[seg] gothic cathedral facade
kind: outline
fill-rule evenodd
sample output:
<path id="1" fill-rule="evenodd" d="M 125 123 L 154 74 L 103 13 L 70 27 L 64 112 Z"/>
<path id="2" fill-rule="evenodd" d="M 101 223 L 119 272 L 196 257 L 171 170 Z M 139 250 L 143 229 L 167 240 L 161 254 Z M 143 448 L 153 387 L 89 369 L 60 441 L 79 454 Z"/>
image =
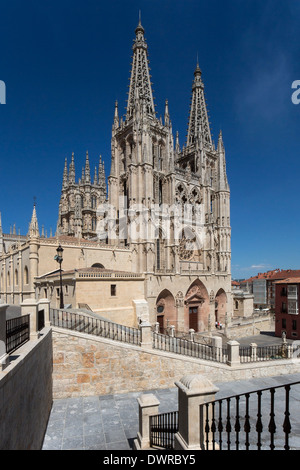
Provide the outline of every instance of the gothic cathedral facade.
<path id="1" fill-rule="evenodd" d="M 17 295 L 22 300 L 26 295 L 35 296 L 43 278 L 56 269 L 51 252 L 59 242 L 65 247 L 64 270 L 90 269 L 123 270 L 122 281 L 129 293 L 131 279 L 139 275 L 144 283 L 144 298 L 148 305 L 150 323 L 160 323 L 161 330 L 173 324 L 177 331 L 208 331 L 217 320 L 225 324 L 232 317 L 231 265 L 230 191 L 226 174 L 225 152 L 221 131 L 216 148 L 212 139 L 205 100 L 202 74 L 198 64 L 194 72 L 186 144 L 180 148 L 178 134 L 174 138 L 167 100 L 165 104 L 164 119 L 157 119 L 149 71 L 148 48 L 144 35 L 144 30 L 140 21 L 135 32 L 127 109 L 125 117 L 119 117 L 118 104 L 115 103 L 111 143 L 111 162 L 107 191 L 104 164 L 101 159 L 95 171 L 91 172 L 88 152 L 80 180 L 75 182 L 75 163 L 73 154 L 69 168 L 65 162 L 56 237 L 48 239 L 39 236 L 35 211 L 26 242 L 18 241 L 18 247 L 12 247 L 6 252 L 2 248 L 1 296 L 7 300 Z M 100 296 L 102 278 L 98 274 L 97 281 Z M 115 297 L 116 306 L 122 306 L 122 298 Z M 19 272 L 28 271 L 23 282 Z"/>
<path id="2" fill-rule="evenodd" d="M 159 322 L 162 329 L 173 323 L 178 331 L 192 328 L 198 331 L 206 330 L 216 321 L 226 322 L 226 313 L 231 313 L 231 264 L 230 192 L 226 172 L 225 152 L 221 131 L 216 149 L 212 140 L 205 100 L 202 74 L 198 64 L 194 73 L 186 146 L 180 148 L 178 132 L 174 140 L 167 100 L 163 121 L 156 116 L 149 69 L 148 48 L 144 35 L 144 29 L 140 22 L 136 28 L 126 116 L 120 118 L 116 101 L 112 129 L 110 173 L 108 177 L 108 197 L 106 209 L 102 210 L 104 199 L 104 169 L 100 169 L 101 181 L 95 176 L 93 186 L 90 180 L 88 158 L 85 173 L 72 196 L 76 202 L 72 225 L 66 221 L 71 219 L 65 201 L 69 189 L 65 175 L 60 210 L 61 229 L 70 234 L 97 236 L 97 229 L 93 220 L 97 222 L 98 234 L 108 246 L 129 247 L 131 254 L 131 270 L 145 275 L 145 296 L 149 305 L 150 320 Z M 97 216 L 93 201 L 93 194 L 98 208 Z M 75 182 L 73 176 L 70 181 L 73 188 Z"/>

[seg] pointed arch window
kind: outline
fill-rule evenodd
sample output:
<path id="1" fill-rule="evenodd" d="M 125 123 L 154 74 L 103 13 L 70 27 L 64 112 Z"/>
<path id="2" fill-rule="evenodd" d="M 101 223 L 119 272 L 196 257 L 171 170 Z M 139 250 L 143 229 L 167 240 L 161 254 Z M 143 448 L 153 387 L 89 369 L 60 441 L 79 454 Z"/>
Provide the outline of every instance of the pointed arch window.
<path id="1" fill-rule="evenodd" d="M 160 179 L 159 184 L 159 204 L 162 204 L 163 202 L 163 191 L 162 186 L 162 182 Z"/>
<path id="2" fill-rule="evenodd" d="M 159 144 L 158 149 L 158 170 L 161 171 L 162 167 L 161 152 L 161 147 Z"/>
<path id="3" fill-rule="evenodd" d="M 156 266 L 158 270 L 161 269 L 161 242 L 159 237 L 156 241 Z"/>
<path id="4" fill-rule="evenodd" d="M 24 284 L 28 284 L 29 282 L 29 277 L 28 268 L 29 267 L 25 266 L 24 271 Z"/>
<path id="5" fill-rule="evenodd" d="M 164 269 L 165 261 L 165 247 L 162 230 L 160 228 L 157 233 L 157 230 L 156 233 L 156 269 L 159 270 Z"/>

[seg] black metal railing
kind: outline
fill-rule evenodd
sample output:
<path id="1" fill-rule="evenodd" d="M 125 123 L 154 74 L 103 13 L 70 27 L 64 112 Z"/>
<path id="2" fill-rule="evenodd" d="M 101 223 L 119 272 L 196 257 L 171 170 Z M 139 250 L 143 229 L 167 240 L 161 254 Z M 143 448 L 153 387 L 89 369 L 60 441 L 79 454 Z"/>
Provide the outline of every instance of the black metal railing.
<path id="1" fill-rule="evenodd" d="M 80 332 L 128 343 L 139 345 L 141 340 L 140 330 L 136 328 L 124 326 L 119 324 L 85 315 L 58 309 L 50 309 L 50 321 L 51 325 L 62 328 L 79 331 Z"/>
<path id="2" fill-rule="evenodd" d="M 12 319 L 6 320 L 6 353 L 8 354 L 13 352 L 30 339 L 30 315 L 26 315 L 18 317 Z"/>
<path id="3" fill-rule="evenodd" d="M 153 333 L 153 348 L 170 352 L 183 355 L 189 356 L 201 359 L 205 359 L 211 361 L 226 363 L 227 359 L 227 348 L 221 348 L 213 347 L 210 345 L 198 343 L 188 340 L 176 337 L 168 336 L 157 333 Z"/>
<path id="4" fill-rule="evenodd" d="M 176 432 L 178 432 L 178 410 L 173 412 L 163 413 L 150 417 L 150 447 L 157 447 L 165 449 L 174 449 L 174 437 Z"/>
<path id="5" fill-rule="evenodd" d="M 258 390 L 217 400 L 203 405 L 205 409 L 204 417 L 205 421 L 205 439 L 204 446 L 206 450 L 273 450 L 277 449 L 290 450 L 289 438 L 294 424 L 298 429 L 297 418 L 293 424 L 290 414 L 290 392 L 292 387 L 296 387 L 300 388 L 300 382 L 294 382 L 294 383 Z"/>

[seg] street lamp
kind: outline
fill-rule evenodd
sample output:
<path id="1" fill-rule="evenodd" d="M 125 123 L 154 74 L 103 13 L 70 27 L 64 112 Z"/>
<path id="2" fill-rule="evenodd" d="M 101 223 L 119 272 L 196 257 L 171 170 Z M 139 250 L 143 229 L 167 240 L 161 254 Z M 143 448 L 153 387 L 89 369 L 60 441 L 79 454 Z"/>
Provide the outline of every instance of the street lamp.
<path id="1" fill-rule="evenodd" d="M 63 294 L 62 277 L 62 273 L 61 266 L 63 259 L 62 257 L 63 249 L 60 244 L 59 245 L 56 251 L 57 251 L 57 255 L 53 258 L 59 263 L 60 267 L 60 309 L 63 309 L 64 307 Z"/>

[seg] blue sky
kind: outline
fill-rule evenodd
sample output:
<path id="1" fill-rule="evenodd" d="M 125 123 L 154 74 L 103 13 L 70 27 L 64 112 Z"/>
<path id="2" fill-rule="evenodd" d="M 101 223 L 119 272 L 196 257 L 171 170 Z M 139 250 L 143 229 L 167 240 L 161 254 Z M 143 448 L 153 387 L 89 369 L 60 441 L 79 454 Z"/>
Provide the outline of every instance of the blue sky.
<path id="1" fill-rule="evenodd" d="M 130 70 L 131 49 L 140 9 L 148 47 L 157 115 L 163 115 L 165 99 L 168 99 L 174 135 L 178 129 L 181 146 L 185 141 L 192 81 L 198 54 L 214 140 L 222 128 L 226 154 L 228 178 L 231 190 L 232 274 L 234 278 L 247 277 L 272 268 L 300 268 L 299 232 L 300 106 L 292 103 L 292 82 L 300 79 L 300 2 L 296 0 L 144 0 L 76 1 L 0 0 L 1 19 L 0 38 L 0 79 L 6 83 L 6 104 L 0 106 L 0 139 L 1 173 L 0 208 L 4 232 L 8 232 L 13 224 L 23 233 L 27 233 L 35 196 L 39 225 L 49 232 L 56 227 L 64 161 L 74 150 L 76 171 L 79 177 L 88 149 L 92 168 L 97 165 L 100 153 L 104 159 L 107 173 L 110 167 L 110 143 L 115 99 L 119 102 L 120 113 L 125 112 Z"/>

